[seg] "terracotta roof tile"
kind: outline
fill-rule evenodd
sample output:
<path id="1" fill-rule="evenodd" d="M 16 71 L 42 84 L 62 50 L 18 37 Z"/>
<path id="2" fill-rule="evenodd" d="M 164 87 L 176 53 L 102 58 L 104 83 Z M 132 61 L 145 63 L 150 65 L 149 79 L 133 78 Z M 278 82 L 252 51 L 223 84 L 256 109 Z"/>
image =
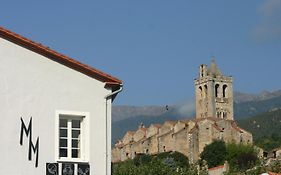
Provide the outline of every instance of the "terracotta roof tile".
<path id="1" fill-rule="evenodd" d="M 186 120 L 180 120 L 178 121 L 186 124 L 189 124 L 189 122 L 193 121 L 189 119 L 184 119 Z"/>
<path id="2" fill-rule="evenodd" d="M 134 135 L 135 131 L 127 131 L 125 135 L 128 135 L 126 134 L 130 135 Z"/>
<path id="3" fill-rule="evenodd" d="M 159 129 L 160 128 L 163 126 L 160 124 L 152 124 L 152 126 L 154 126 Z"/>
<path id="4" fill-rule="evenodd" d="M 157 136 L 158 138 L 172 133 L 173 135 L 174 131 L 175 130 L 170 130 L 170 131 L 160 134 Z"/>
<path id="5" fill-rule="evenodd" d="M 210 168 L 207 170 L 211 171 L 224 168 L 224 165 L 220 165 L 222 166 L 212 167 L 214 168 Z"/>
<path id="6" fill-rule="evenodd" d="M 189 131 L 189 134 L 193 133 L 197 128 L 198 130 L 198 124 L 196 123 L 194 127 Z"/>
<path id="7" fill-rule="evenodd" d="M 164 123 L 172 124 L 170 125 L 174 125 L 178 122 L 176 121 L 167 121 Z"/>
<path id="8" fill-rule="evenodd" d="M 33 41 L 6 29 L 2 27 L 0 27 L 0 37 L 11 42 L 23 47 L 34 52 L 44 56 L 52 60 L 70 68 L 80 72 L 88 76 L 96 79 L 106 84 L 106 86 L 120 86 L 122 83 L 122 81 L 110 75 L 79 62 L 69 57 L 55 51 L 39 43 L 37 43 Z"/>
<path id="9" fill-rule="evenodd" d="M 269 174 L 270 175 L 281 175 L 281 173 L 268 172 Z"/>
<path id="10" fill-rule="evenodd" d="M 241 133 L 243 133 L 243 130 L 237 126 L 237 124 L 233 121 L 232 123 L 231 121 L 231 126 L 236 130 Z"/>
<path id="11" fill-rule="evenodd" d="M 147 130 L 147 128 L 140 128 L 138 129 L 144 132 L 148 131 Z"/>
<path id="12" fill-rule="evenodd" d="M 216 123 L 212 125 L 214 128 L 221 132 L 222 131 L 224 131 L 220 128 L 219 127 Z"/>

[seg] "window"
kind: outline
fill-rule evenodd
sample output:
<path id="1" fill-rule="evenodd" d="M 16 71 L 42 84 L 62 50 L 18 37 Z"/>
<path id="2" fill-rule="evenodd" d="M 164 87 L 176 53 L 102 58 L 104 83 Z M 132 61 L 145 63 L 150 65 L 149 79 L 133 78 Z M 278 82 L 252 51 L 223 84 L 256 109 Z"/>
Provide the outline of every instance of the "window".
<path id="1" fill-rule="evenodd" d="M 220 112 L 217 112 L 217 118 L 220 118 Z"/>
<path id="2" fill-rule="evenodd" d="M 81 158 L 81 128 L 82 118 L 70 118 L 66 116 L 61 116 L 59 120 L 59 157 L 74 158 Z"/>
<path id="3" fill-rule="evenodd" d="M 223 85 L 223 98 L 226 98 L 227 96 L 227 85 Z"/>
<path id="4" fill-rule="evenodd" d="M 203 96 L 203 91 L 201 86 L 199 86 L 199 91 L 201 99 Z"/>
<path id="5" fill-rule="evenodd" d="M 89 113 L 75 112 L 68 112 L 62 111 L 64 112 L 57 112 L 56 129 L 56 157 L 58 161 L 72 161 L 87 162 L 89 158 L 89 136 L 88 127 L 89 121 L 88 123 L 89 116 L 88 118 Z"/>
<path id="6" fill-rule="evenodd" d="M 215 87 L 215 97 L 218 97 L 219 84 L 216 84 Z"/>
<path id="7" fill-rule="evenodd" d="M 226 119 L 227 117 L 227 112 L 223 112 L 223 118 Z"/>

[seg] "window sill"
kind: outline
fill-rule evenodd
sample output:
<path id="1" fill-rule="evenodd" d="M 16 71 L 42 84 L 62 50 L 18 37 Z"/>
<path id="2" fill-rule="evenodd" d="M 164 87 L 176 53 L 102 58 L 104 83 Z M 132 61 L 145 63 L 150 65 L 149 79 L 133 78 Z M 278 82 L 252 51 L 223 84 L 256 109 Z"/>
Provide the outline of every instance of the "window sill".
<path id="1" fill-rule="evenodd" d="M 89 163 L 89 161 L 88 160 L 78 159 L 71 159 L 67 158 L 65 159 L 57 159 L 56 161 L 59 163 Z"/>

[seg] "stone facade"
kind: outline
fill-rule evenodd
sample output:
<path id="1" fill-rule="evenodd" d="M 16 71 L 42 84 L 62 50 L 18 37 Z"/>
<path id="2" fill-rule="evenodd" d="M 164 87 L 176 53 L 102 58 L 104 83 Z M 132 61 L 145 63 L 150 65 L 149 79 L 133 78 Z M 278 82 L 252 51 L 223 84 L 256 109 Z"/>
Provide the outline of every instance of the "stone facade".
<path id="1" fill-rule="evenodd" d="M 118 141 L 112 151 L 112 161 L 115 162 L 123 161 L 129 158 L 134 158 L 136 154 L 149 154 L 151 155 L 163 152 L 176 151 L 181 153 L 187 156 L 191 162 L 196 162 L 199 158 L 205 146 L 211 143 L 215 140 L 223 140 L 228 143 L 232 142 L 237 143 L 248 144 L 252 144 L 252 134 L 238 127 L 236 123 L 233 119 L 233 104 L 232 77 L 223 76 L 213 60 L 209 69 L 208 69 L 206 65 L 200 65 L 199 76 L 196 80 L 195 78 L 196 108 L 196 117 L 190 120 L 168 121 L 161 125 L 157 124 L 152 124 L 146 129 L 142 124 L 136 132 L 128 131 L 125 135 L 122 140 Z"/>
<path id="2" fill-rule="evenodd" d="M 217 66 L 214 59 L 211 64 L 210 68 L 203 64 L 199 68 L 199 76 L 194 80 L 195 85 L 196 107 L 196 118 L 217 117 L 226 119 L 233 120 L 233 95 L 232 82 L 233 80 L 231 76 L 227 76 L 223 75 Z"/>

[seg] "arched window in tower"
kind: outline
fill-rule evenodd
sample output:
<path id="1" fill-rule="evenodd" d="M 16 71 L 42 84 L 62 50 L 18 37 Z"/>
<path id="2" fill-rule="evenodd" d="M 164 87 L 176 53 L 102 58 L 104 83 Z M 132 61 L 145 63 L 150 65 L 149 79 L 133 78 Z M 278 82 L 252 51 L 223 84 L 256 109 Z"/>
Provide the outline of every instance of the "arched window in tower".
<path id="1" fill-rule="evenodd" d="M 226 119 L 227 117 L 227 112 L 223 112 L 223 119 Z"/>
<path id="2" fill-rule="evenodd" d="M 203 77 L 204 75 L 204 66 L 202 64 L 201 67 L 200 76 Z"/>
<path id="3" fill-rule="evenodd" d="M 226 98 L 227 96 L 227 85 L 223 85 L 223 98 Z"/>
<path id="4" fill-rule="evenodd" d="M 205 97 L 206 99 L 208 94 L 208 89 L 207 85 L 204 85 L 204 89 L 205 95 L 204 93 Z"/>
<path id="5" fill-rule="evenodd" d="M 215 97 L 218 97 L 219 84 L 216 84 L 215 87 Z"/>
<path id="6" fill-rule="evenodd" d="M 201 86 L 199 86 L 199 94 L 202 99 L 203 96 L 203 90 Z"/>
<path id="7" fill-rule="evenodd" d="M 216 116 L 217 114 L 217 118 L 220 118 L 220 112 L 217 112 Z"/>

